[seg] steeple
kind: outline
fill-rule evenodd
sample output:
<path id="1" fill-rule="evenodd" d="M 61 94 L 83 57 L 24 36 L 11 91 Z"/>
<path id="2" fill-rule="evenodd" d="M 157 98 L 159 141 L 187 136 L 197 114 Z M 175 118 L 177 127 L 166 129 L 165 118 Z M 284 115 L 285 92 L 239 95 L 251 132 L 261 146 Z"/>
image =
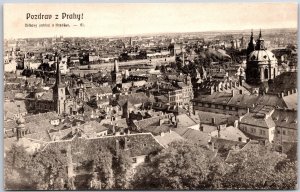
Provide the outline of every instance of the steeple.
<path id="1" fill-rule="evenodd" d="M 265 50 L 266 49 L 264 43 L 264 38 L 263 40 L 261 30 L 260 28 L 259 39 L 258 37 L 255 49 L 258 50 Z"/>
<path id="2" fill-rule="evenodd" d="M 62 85 L 61 80 L 61 74 L 59 66 L 58 56 L 56 54 L 55 58 L 56 66 L 56 86 L 61 86 Z"/>
<path id="3" fill-rule="evenodd" d="M 260 28 L 259 39 L 262 37 L 261 30 Z"/>
<path id="4" fill-rule="evenodd" d="M 251 30 L 251 34 L 249 44 L 248 42 L 247 53 L 247 60 L 249 55 L 252 51 L 256 50 L 255 49 L 255 43 L 253 37 L 253 30 Z"/>

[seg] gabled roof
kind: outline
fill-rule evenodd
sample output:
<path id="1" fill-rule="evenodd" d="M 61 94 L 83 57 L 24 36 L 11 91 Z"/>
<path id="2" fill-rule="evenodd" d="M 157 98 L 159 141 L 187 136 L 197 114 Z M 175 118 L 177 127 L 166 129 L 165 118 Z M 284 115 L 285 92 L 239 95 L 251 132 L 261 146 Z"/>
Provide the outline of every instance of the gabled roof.
<path id="1" fill-rule="evenodd" d="M 206 146 L 207 145 L 209 140 L 210 140 L 210 136 L 209 133 L 196 130 L 188 128 L 174 128 L 173 131 L 174 131 L 180 135 L 180 136 L 189 141 L 199 143 Z"/>
<path id="2" fill-rule="evenodd" d="M 169 131 L 171 132 L 165 132 L 164 134 L 156 136 L 155 137 L 159 143 L 166 147 L 172 142 L 177 141 L 184 140 L 184 138 L 180 136 L 180 135 L 173 131 Z"/>
<path id="3" fill-rule="evenodd" d="M 276 125 L 271 116 L 266 118 L 262 117 L 258 117 L 255 113 L 247 113 L 242 118 L 240 122 L 244 124 L 251 125 L 258 127 L 260 127 L 268 129 L 276 126 Z"/>

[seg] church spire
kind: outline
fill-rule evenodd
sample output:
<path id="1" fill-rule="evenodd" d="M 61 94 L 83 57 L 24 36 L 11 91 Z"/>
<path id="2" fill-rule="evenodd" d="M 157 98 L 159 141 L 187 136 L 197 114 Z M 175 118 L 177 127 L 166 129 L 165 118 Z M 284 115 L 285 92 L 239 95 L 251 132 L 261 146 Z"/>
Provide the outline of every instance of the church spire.
<path id="1" fill-rule="evenodd" d="M 261 38 L 262 37 L 261 30 L 260 28 L 259 38 Z"/>
<path id="2" fill-rule="evenodd" d="M 247 60 L 249 55 L 252 51 L 256 50 L 255 49 L 255 44 L 253 38 L 253 28 L 251 31 L 250 40 L 248 44 L 247 51 Z"/>
<path id="3" fill-rule="evenodd" d="M 256 50 L 265 50 L 266 49 L 264 43 L 264 38 L 263 40 L 261 30 L 260 28 L 259 38 L 257 40 L 256 46 Z"/>
<path id="4" fill-rule="evenodd" d="M 56 67 L 56 86 L 58 86 L 62 84 L 61 79 L 61 74 L 59 66 L 58 56 L 57 53 L 55 57 Z"/>

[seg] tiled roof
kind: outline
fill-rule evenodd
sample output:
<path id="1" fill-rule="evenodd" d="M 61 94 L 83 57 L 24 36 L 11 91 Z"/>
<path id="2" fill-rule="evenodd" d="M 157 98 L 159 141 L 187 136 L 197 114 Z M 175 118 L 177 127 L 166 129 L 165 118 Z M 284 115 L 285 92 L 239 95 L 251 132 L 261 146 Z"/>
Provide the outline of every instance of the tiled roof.
<path id="1" fill-rule="evenodd" d="M 36 133 L 25 135 L 26 138 L 34 140 L 42 141 L 47 142 L 51 141 L 51 138 L 48 132 L 48 131 L 45 130 L 37 133 Z"/>
<path id="2" fill-rule="evenodd" d="M 112 91 L 111 87 L 107 86 L 105 86 L 107 87 L 104 86 L 100 87 L 90 88 L 86 89 L 86 93 L 91 96 L 94 96 L 98 94 L 105 94 L 112 93 Z"/>
<path id="3" fill-rule="evenodd" d="M 264 117 L 257 117 L 257 115 L 253 113 L 248 113 L 246 114 L 245 114 L 243 118 L 242 118 L 240 122 L 244 124 L 251 125 L 259 127 L 267 128 L 268 129 L 276 126 L 275 122 L 273 121 L 272 117 L 262 118 Z"/>
<path id="4" fill-rule="evenodd" d="M 199 143 L 203 145 L 207 145 L 210 138 L 209 133 L 198 131 L 200 130 L 196 130 L 188 128 L 174 128 L 173 131 L 174 131 L 180 135 L 180 136 L 189 141 L 195 142 Z"/>
<path id="5" fill-rule="evenodd" d="M 91 121 L 89 122 L 88 122 L 80 126 L 79 127 L 80 129 L 81 127 L 85 134 L 87 134 L 98 133 L 109 129 L 103 126 L 99 123 L 95 121 Z"/>
<path id="6" fill-rule="evenodd" d="M 266 151 L 268 151 L 275 155 L 279 157 L 283 157 L 282 155 L 276 152 L 270 152 L 272 151 L 272 147 L 269 143 L 263 144 L 259 141 L 254 140 L 250 140 L 242 149 L 234 150 L 229 151 L 226 161 L 228 163 L 235 163 L 244 159 L 248 156 L 249 151 L 251 151 L 251 155 L 261 156 L 262 155 L 266 153 Z"/>
<path id="7" fill-rule="evenodd" d="M 4 104 L 4 113 L 18 114 L 20 109 L 20 113 L 21 113 L 27 112 L 25 101 L 18 101 L 20 100 L 16 101 L 10 102 L 5 101 Z M 17 106 L 19 105 L 20 107 Z"/>
<path id="8" fill-rule="evenodd" d="M 274 81 L 269 87 L 268 93 L 276 94 L 287 91 L 298 88 L 297 87 L 297 72 L 286 72 L 282 73 L 276 77 L 275 78 L 273 81 Z"/>
<path id="9" fill-rule="evenodd" d="M 159 116 L 155 116 L 157 117 L 153 117 L 144 119 L 138 121 L 134 121 L 135 126 L 139 129 L 144 129 L 150 126 L 159 125 L 159 120 L 163 118 Z"/>
<path id="10" fill-rule="evenodd" d="M 178 126 L 181 127 L 188 127 L 198 124 L 186 114 L 179 114 L 181 115 L 177 115 L 176 118 L 178 121 Z"/>
<path id="11" fill-rule="evenodd" d="M 200 102 L 211 103 L 236 106 L 243 108 L 251 107 L 254 105 L 264 105 L 276 107 L 280 107 L 282 108 L 287 107 L 283 99 L 278 97 L 277 95 L 264 95 L 256 96 L 254 95 L 236 94 L 233 97 L 231 93 L 218 92 L 216 92 L 210 95 L 206 95 L 198 96 L 200 97 L 194 99 L 195 102 Z"/>
<path id="12" fill-rule="evenodd" d="M 293 94 L 283 97 L 283 99 L 287 107 L 287 108 L 292 109 L 297 109 L 298 98 L 298 94 Z"/>
<path id="13" fill-rule="evenodd" d="M 167 147 L 169 143 L 176 141 L 184 140 L 184 138 L 180 136 L 180 135 L 173 131 L 169 132 L 165 132 L 164 134 L 156 136 L 155 137 L 158 141 L 161 144 L 166 147 Z"/>
<path id="14" fill-rule="evenodd" d="M 242 142 L 243 141 L 245 142 L 248 138 L 244 133 L 237 128 L 232 126 L 228 126 L 230 127 L 221 128 L 220 131 L 219 135 L 218 133 L 218 130 L 211 132 L 211 136 L 213 137 L 217 137 L 222 139 L 234 141 L 239 141 L 239 138 L 242 138 Z M 220 137 L 217 136 L 220 135 Z"/>
<path id="15" fill-rule="evenodd" d="M 229 120 L 229 119 L 231 116 L 232 115 L 218 114 L 212 112 L 198 111 L 197 112 L 199 118 L 200 116 L 200 120 L 201 124 L 208 124 L 208 125 L 212 124 L 212 120 L 214 117 L 215 121 L 215 125 L 226 124 Z"/>
<path id="16" fill-rule="evenodd" d="M 273 119 L 276 125 L 277 126 L 292 129 L 297 129 L 297 112 L 296 110 L 280 109 L 275 109 L 275 110 L 272 115 L 272 119 Z"/>
<path id="17" fill-rule="evenodd" d="M 154 135 L 160 135 L 158 134 L 169 132 L 173 127 L 174 129 L 174 126 L 169 124 L 163 124 L 161 125 L 153 125 L 147 126 L 142 129 L 143 132 L 149 132 L 153 134 Z"/>
<path id="18" fill-rule="evenodd" d="M 71 146 L 72 154 L 73 161 L 75 162 L 83 156 L 88 157 L 92 154 L 91 151 L 98 150 L 102 148 L 110 150 L 114 155 L 116 152 L 117 141 L 119 144 L 119 150 L 125 150 L 132 157 L 143 155 L 148 155 L 152 153 L 158 152 L 164 148 L 161 144 L 159 144 L 152 134 L 148 133 L 142 133 L 138 134 L 134 134 L 114 136 L 108 136 L 90 139 L 84 138 L 80 138 L 76 137 L 70 140 L 51 142 L 48 143 L 43 150 L 47 150 L 53 148 L 62 149 L 66 150 L 68 146 Z M 127 144 L 127 149 L 126 147 Z"/>
<path id="19" fill-rule="evenodd" d="M 118 100 L 117 103 L 118 101 L 119 106 L 122 106 L 128 101 L 134 105 L 144 103 L 148 101 L 150 101 L 150 100 L 146 94 L 142 92 L 138 93 L 134 93 L 129 95 L 121 95 Z"/>
<path id="20" fill-rule="evenodd" d="M 53 99 L 53 91 L 54 90 L 50 89 L 49 90 L 45 92 L 42 96 L 37 99 L 39 100 L 43 100 L 52 101 Z"/>

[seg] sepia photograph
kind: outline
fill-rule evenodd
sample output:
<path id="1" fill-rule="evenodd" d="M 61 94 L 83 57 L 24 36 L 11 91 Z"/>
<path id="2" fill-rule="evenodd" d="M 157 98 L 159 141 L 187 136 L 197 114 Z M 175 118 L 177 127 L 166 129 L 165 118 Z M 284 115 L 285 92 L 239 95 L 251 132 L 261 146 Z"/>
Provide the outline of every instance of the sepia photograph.
<path id="1" fill-rule="evenodd" d="M 186 3 L 173 3 L 8 3 L 3 5 L 3 116 L 3 162 L 4 190 L 59 190 L 142 190 L 291 190 L 298 190 L 297 163 L 297 122 L 298 4 L 278 2 Z"/>

